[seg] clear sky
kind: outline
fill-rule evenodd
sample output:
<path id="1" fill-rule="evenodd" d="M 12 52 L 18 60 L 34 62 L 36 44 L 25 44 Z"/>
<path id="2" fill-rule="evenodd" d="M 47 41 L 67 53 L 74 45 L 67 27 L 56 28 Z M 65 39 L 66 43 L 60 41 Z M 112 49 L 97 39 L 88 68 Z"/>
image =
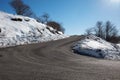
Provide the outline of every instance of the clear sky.
<path id="1" fill-rule="evenodd" d="M 59 22 L 62 23 L 63 26 L 66 30 L 65 34 L 83 34 L 87 28 L 92 27 L 94 27 L 97 21 L 101 21 L 106 22 L 108 20 L 110 21 L 117 26 L 118 29 L 120 29 L 120 0 L 23 0 L 25 4 L 28 4 L 35 13 L 39 16 L 43 14 L 44 13 L 48 13 L 50 15 L 51 19 Z M 0 10 L 3 11 L 10 13 L 15 13 L 8 3 L 12 0 L 0 0 Z"/>

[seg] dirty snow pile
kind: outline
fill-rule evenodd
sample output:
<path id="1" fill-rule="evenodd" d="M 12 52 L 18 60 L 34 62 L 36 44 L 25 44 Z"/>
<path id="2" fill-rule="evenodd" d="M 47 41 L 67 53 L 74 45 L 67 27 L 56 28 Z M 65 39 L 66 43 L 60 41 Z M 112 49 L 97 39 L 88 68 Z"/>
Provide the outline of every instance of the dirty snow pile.
<path id="1" fill-rule="evenodd" d="M 93 35 L 90 35 L 83 38 L 83 39 L 79 41 L 75 44 L 74 44 L 73 48 L 74 52 L 78 53 L 79 54 L 91 56 L 99 58 L 103 58 L 113 60 L 120 60 L 120 46 L 119 46 L 115 44 L 110 43 L 100 38 Z"/>
<path id="2" fill-rule="evenodd" d="M 14 15 L 3 12 L 0 12 L 0 47 L 6 47 L 18 45 L 28 44 L 42 42 L 53 40 L 56 40 L 68 37 L 69 36 L 64 35 L 63 33 L 56 30 L 51 27 L 45 25 L 36 21 L 35 19 L 23 16 Z"/>

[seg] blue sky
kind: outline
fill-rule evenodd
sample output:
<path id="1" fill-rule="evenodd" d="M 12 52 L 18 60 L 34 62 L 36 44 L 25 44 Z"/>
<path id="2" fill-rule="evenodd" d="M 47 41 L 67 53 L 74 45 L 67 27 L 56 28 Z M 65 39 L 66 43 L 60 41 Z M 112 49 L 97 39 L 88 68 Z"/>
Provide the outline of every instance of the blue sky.
<path id="1" fill-rule="evenodd" d="M 39 16 L 43 14 L 43 13 L 47 13 L 51 16 L 51 20 L 54 20 L 60 22 L 66 30 L 66 34 L 74 35 L 75 34 L 83 34 L 87 28 L 94 27 L 97 21 L 101 21 L 106 22 L 108 20 L 110 21 L 117 26 L 118 29 L 120 29 L 120 1 L 118 0 L 116 0 L 116 2 L 112 0 L 23 0 L 25 4 L 28 4 L 35 13 Z M 3 11 L 10 13 L 15 13 L 8 3 L 9 2 L 12 0 L 0 0 L 0 10 Z"/>

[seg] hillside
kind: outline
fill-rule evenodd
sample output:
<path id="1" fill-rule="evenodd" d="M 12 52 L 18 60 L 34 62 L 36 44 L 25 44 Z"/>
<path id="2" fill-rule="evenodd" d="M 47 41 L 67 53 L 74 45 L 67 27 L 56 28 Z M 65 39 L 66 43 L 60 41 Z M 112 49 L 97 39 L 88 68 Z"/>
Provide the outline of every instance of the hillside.
<path id="1" fill-rule="evenodd" d="M 45 25 L 36 21 L 35 19 L 23 16 L 9 14 L 4 12 L 0 12 L 0 47 L 5 47 L 18 45 L 27 44 L 33 43 L 44 42 L 48 41 L 61 39 L 66 37 L 68 37 L 63 34 L 63 33 L 56 30 L 51 27 Z"/>
<path id="2" fill-rule="evenodd" d="M 108 42 L 100 38 L 93 35 L 90 35 L 86 36 L 79 41 L 74 44 L 73 48 L 74 52 L 78 53 L 79 54 L 91 56 L 99 58 L 101 58 L 113 60 L 120 60 L 120 46 L 119 45 Z"/>

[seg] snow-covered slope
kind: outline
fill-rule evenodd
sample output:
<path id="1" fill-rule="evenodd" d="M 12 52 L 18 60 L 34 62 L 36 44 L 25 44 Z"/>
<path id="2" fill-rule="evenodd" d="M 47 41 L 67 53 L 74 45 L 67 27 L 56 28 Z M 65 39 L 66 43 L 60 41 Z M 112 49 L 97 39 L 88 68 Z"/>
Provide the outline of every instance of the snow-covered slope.
<path id="1" fill-rule="evenodd" d="M 110 43 L 100 38 L 93 35 L 90 35 L 83 38 L 83 39 L 79 41 L 73 46 L 73 50 L 78 53 L 81 54 L 92 56 L 100 58 L 110 59 L 115 60 L 120 60 L 120 47 L 118 45 Z"/>
<path id="2" fill-rule="evenodd" d="M 62 33 L 62 32 L 57 31 L 51 27 L 45 25 L 36 21 L 35 19 L 27 17 L 15 15 L 9 14 L 4 12 L 0 12 L 0 47 L 5 47 L 18 45 L 27 44 L 33 43 L 42 42 L 53 40 L 61 39 L 66 37 L 68 37 L 63 34 Z"/>

